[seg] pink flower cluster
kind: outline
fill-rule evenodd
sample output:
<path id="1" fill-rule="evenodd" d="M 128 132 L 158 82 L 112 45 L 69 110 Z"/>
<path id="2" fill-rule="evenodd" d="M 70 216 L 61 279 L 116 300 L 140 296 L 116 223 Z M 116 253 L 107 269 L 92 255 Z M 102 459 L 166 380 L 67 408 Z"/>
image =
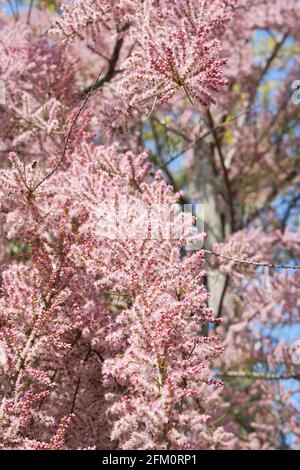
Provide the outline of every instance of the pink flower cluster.
<path id="1" fill-rule="evenodd" d="M 275 34 L 274 50 L 291 55 L 289 43 L 284 51 L 286 26 L 294 39 L 298 35 L 297 1 L 275 1 L 271 12 L 267 0 L 254 2 L 226 0 L 76 0 L 63 6 L 61 16 L 38 7 L 15 16 L 0 15 L 0 83 L 6 94 L 0 103 L 0 449 L 167 449 L 276 448 L 281 437 L 285 446 L 292 432 L 295 444 L 299 443 L 299 407 L 293 397 L 300 389 L 284 387 L 282 380 L 299 378 L 299 370 L 279 329 L 299 324 L 299 272 L 270 271 L 259 264 L 294 262 L 299 252 L 299 232 L 280 225 L 270 207 L 277 188 L 281 196 L 291 183 L 298 186 L 295 158 L 299 145 L 296 108 L 285 110 L 286 89 L 276 96 L 279 115 L 273 117 L 273 108 L 266 98 L 257 121 L 248 111 L 255 112 L 253 89 L 264 83 L 264 75 L 275 59 L 271 51 L 264 70 L 251 58 L 253 30 L 260 28 L 279 29 L 283 36 Z M 215 245 L 205 253 L 213 255 L 207 272 L 203 249 L 191 253 L 186 246 L 204 240 L 205 234 L 164 237 L 164 231 L 178 235 L 178 224 L 189 225 L 181 210 L 163 227 L 156 227 L 156 237 L 128 237 L 127 222 L 109 213 L 110 206 L 117 210 L 125 200 L 145 235 L 152 231 L 149 219 L 141 217 L 139 208 L 174 206 L 183 200 L 184 194 L 167 184 L 162 174 L 150 163 L 147 147 L 151 149 L 151 159 L 164 170 L 171 184 L 178 185 L 164 158 L 169 154 L 172 161 L 188 149 L 195 154 L 193 164 L 210 211 L 217 214 L 210 227 Z M 217 316 L 210 306 L 213 273 L 216 277 Z M 225 88 L 228 74 L 231 87 L 216 103 L 215 94 Z M 103 230 L 105 216 L 109 215 L 116 225 Z M 299 203 L 291 199 L 290 212 Z"/>
<path id="2" fill-rule="evenodd" d="M 215 102 L 214 93 L 218 91 L 227 83 L 222 69 L 227 60 L 222 56 L 222 49 L 220 39 L 233 14 L 233 2 L 219 0 L 208 7 L 206 1 L 196 2 L 192 0 L 178 0 L 174 2 L 125 0 L 127 1 L 104 2 L 97 8 L 97 2 L 75 2 L 71 9 L 66 7 L 63 18 L 59 20 L 52 33 L 63 40 L 80 37 L 85 27 L 89 26 L 89 32 L 84 32 L 92 45 L 92 50 L 98 51 L 99 37 L 105 38 L 106 34 L 102 24 L 106 22 L 110 29 L 116 31 L 117 42 L 123 39 L 129 55 L 119 58 L 118 65 L 122 73 L 116 73 L 107 86 L 103 87 L 99 101 L 101 108 L 101 121 L 109 128 L 116 130 L 123 128 L 150 114 L 157 104 L 167 103 L 178 91 L 192 103 L 207 106 Z"/>
<path id="3" fill-rule="evenodd" d="M 0 200 L 5 215 L 4 234 L 24 251 L 23 260 L 3 270 L 1 305 L 1 392 L 2 396 L 1 423 L 2 445 L 6 448 L 57 448 L 64 445 L 64 434 L 68 435 L 67 446 L 101 447 L 109 442 L 122 448 L 185 448 L 211 445 L 206 423 L 209 418 L 200 405 L 212 388 L 221 385 L 211 377 L 208 365 L 222 351 L 217 337 L 200 337 L 201 325 L 216 321 L 206 303 L 208 295 L 203 285 L 203 256 L 200 252 L 181 260 L 180 248 L 187 240 L 160 240 L 136 241 L 100 239 L 97 235 L 97 202 L 123 194 L 137 200 L 143 198 L 150 204 L 157 201 L 168 203 L 176 201 L 177 197 L 159 176 L 148 182 L 149 168 L 145 155 L 121 154 L 115 148 L 97 147 L 82 143 L 81 149 L 73 154 L 68 170 L 59 170 L 54 177 L 44 180 L 39 164 L 23 165 L 15 155 L 11 156 L 12 168 L 1 171 L 0 176 L 3 182 Z M 107 434 L 103 436 L 103 419 L 107 420 Z"/>
<path id="4" fill-rule="evenodd" d="M 0 144 L 3 156 L 0 173 L 1 243 L 0 351 L 1 448 L 6 449 L 119 448 L 203 448 L 227 445 L 232 436 L 211 422 L 216 408 L 217 391 L 222 385 L 210 372 L 210 363 L 223 351 L 218 337 L 207 335 L 207 324 L 217 322 L 207 304 L 209 295 L 204 286 L 205 269 L 202 251 L 182 258 L 181 251 L 189 239 L 112 240 L 98 235 L 102 216 L 99 207 L 104 201 L 116 203 L 125 197 L 133 206 L 141 202 L 146 206 L 177 203 L 181 194 L 175 194 L 159 173 L 154 175 L 146 153 L 134 153 L 119 146 L 95 145 L 90 125 L 91 110 L 84 110 L 73 122 L 78 109 L 73 105 L 80 97 L 80 80 L 76 80 L 75 67 L 79 60 L 74 52 L 66 53 L 61 46 L 51 44 L 43 32 L 22 24 L 21 35 L 16 36 L 17 25 L 3 20 L 1 26 L 1 79 L 7 80 L 7 98 L 1 120 Z M 176 60 L 179 75 L 186 74 L 186 84 L 194 98 L 198 85 L 192 71 L 200 52 L 205 56 L 196 71 L 203 83 L 211 77 L 211 86 L 222 81 L 208 47 L 208 32 L 204 27 L 193 47 L 194 57 L 184 62 L 187 51 L 182 32 L 174 36 L 178 43 L 173 52 L 162 48 L 162 58 L 156 58 L 152 45 L 152 67 L 157 68 L 157 80 L 175 81 L 168 64 L 164 78 L 160 62 Z M 129 2 L 116 2 L 116 8 L 130 13 Z M 76 3 L 82 10 L 82 19 L 91 12 L 88 4 Z M 96 21 L 102 14 L 102 6 L 93 5 Z M 19 41 L 12 47 L 14 35 Z"/>

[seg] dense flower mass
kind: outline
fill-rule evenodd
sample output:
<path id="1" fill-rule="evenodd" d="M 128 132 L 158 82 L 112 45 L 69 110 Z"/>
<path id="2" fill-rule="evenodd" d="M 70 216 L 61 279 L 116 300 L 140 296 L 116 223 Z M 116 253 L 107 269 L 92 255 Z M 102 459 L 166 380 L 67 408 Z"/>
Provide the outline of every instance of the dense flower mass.
<path id="1" fill-rule="evenodd" d="M 2 146 L 10 156 L 0 173 L 1 187 L 2 239 L 4 243 L 1 296 L 1 439 L 3 448 L 51 449 L 87 447 L 152 448 L 183 448 L 225 445 L 232 437 L 216 426 L 210 426 L 210 395 L 222 385 L 210 372 L 209 363 L 223 351 L 218 338 L 201 334 L 204 325 L 215 322 L 211 309 L 207 306 L 208 294 L 203 283 L 205 273 L 202 251 L 181 259 L 181 249 L 189 240 L 184 238 L 129 239 L 124 237 L 114 239 L 99 236 L 103 202 L 116 204 L 123 198 L 134 208 L 141 202 L 145 207 L 176 204 L 179 198 L 158 174 L 153 178 L 146 154 L 125 152 L 115 146 L 98 146 L 90 142 L 89 111 L 78 113 L 72 104 L 80 95 L 74 73 L 77 59 L 74 53 L 67 55 L 59 45 L 52 46 L 43 36 L 25 25 L 18 44 L 13 46 L 6 29 L 14 26 L 4 23 L 1 32 L 4 38 L 1 70 L 8 85 L 5 122 L 1 132 Z M 209 36 L 209 30 L 203 26 L 195 34 L 192 56 L 184 43 L 190 38 L 180 31 L 170 38 L 178 43 L 172 50 L 160 43 L 161 52 L 157 57 L 153 40 L 143 38 L 148 45 L 142 58 L 142 44 L 124 64 L 129 74 L 134 73 L 131 90 L 125 82 L 118 84 L 122 101 L 133 107 L 133 98 L 142 92 L 147 95 L 162 90 L 159 102 L 171 98 L 170 87 L 186 87 L 193 98 L 209 101 L 206 89 L 216 89 L 225 82 L 218 69 L 223 61 L 215 61 L 214 54 L 219 47 Z M 125 11 L 127 22 L 135 11 L 131 2 L 118 2 L 105 12 L 105 4 L 76 2 L 75 8 L 65 8 L 64 24 L 58 23 L 66 39 L 93 25 L 97 28 L 108 20 L 117 24 Z M 157 72 L 151 85 L 146 76 L 152 69 Z M 20 84 L 16 90 L 12 85 L 12 78 Z M 146 80 L 137 80 L 144 70 Z M 204 409 L 198 402 L 208 401 Z"/>
<path id="2" fill-rule="evenodd" d="M 72 154 L 72 161 L 66 171 L 60 171 L 46 181 L 38 164 L 23 165 L 16 155 L 11 155 L 11 168 L 1 172 L 2 185 L 1 202 L 4 214 L 4 235 L 15 242 L 29 257 L 3 270 L 1 309 L 2 388 L 5 396 L 1 405 L 3 446 L 19 447 L 25 444 L 27 448 L 58 448 L 57 435 L 63 426 L 80 426 L 84 434 L 77 437 L 86 446 L 105 445 L 106 435 L 103 443 L 89 429 L 91 408 L 107 418 L 112 440 L 124 448 L 172 446 L 176 448 L 211 444 L 205 427 L 209 416 L 194 407 L 194 401 L 220 383 L 212 379 L 208 366 L 210 360 L 219 355 L 221 348 L 216 337 L 198 337 L 202 324 L 215 321 L 206 303 L 208 295 L 203 285 L 203 256 L 200 252 L 181 261 L 180 250 L 187 240 L 121 240 L 99 239 L 97 227 L 100 223 L 98 205 L 103 200 L 116 201 L 119 195 L 131 197 L 131 204 L 142 199 L 148 204 L 176 202 L 177 198 L 159 176 L 148 182 L 149 168 L 144 155 L 136 156 L 131 153 L 120 154 L 116 148 L 96 147 L 86 144 Z M 151 432 L 146 441 L 141 431 L 150 427 Z M 76 436 L 69 438 L 69 445 L 78 447 Z M 182 411 L 178 420 L 178 403 Z M 194 427 L 193 435 L 189 437 L 189 430 Z M 63 423 L 56 431 L 56 422 Z"/>
<path id="3" fill-rule="evenodd" d="M 271 17 L 264 0 L 259 0 L 246 15 L 248 2 L 227 0 L 76 0 L 31 3 L 20 11 L 2 10 L 0 23 L 0 449 L 183 449 L 274 448 L 299 445 L 299 419 L 298 385 L 285 386 L 282 380 L 300 380 L 295 353 L 274 330 L 299 326 L 299 271 L 275 269 L 277 265 L 296 263 L 300 233 L 288 217 L 298 203 L 299 180 L 297 174 L 299 137 L 295 108 L 284 111 L 287 98 L 283 88 L 274 99 L 279 112 L 275 115 L 263 78 L 287 40 L 288 79 L 294 76 L 300 54 L 293 42 L 298 36 L 296 3 L 275 1 Z M 269 57 L 252 59 L 251 39 L 257 29 L 272 30 L 273 52 Z M 184 209 L 187 201 L 193 207 L 200 192 L 205 208 L 207 234 L 195 224 L 199 221 Z M 188 171 L 176 178 L 167 165 L 181 157 L 189 149 Z M 283 211 L 287 192 L 287 214 L 280 225 L 277 213 Z M 262 119 L 255 114 L 256 104 L 264 113 Z M 204 254 L 214 254 L 208 264 Z M 295 66 L 289 59 L 295 50 Z M 255 90 L 262 101 L 256 103 Z M 280 128 L 286 133 L 281 141 Z"/>
<path id="4" fill-rule="evenodd" d="M 93 44 L 92 49 L 96 51 L 98 39 L 103 35 L 103 24 L 112 29 L 117 38 L 112 60 L 117 61 L 120 51 L 120 46 L 124 41 L 129 53 L 119 64 L 124 73 L 112 73 L 108 85 L 102 89 L 101 109 L 103 124 L 114 130 L 126 127 L 142 117 L 146 117 L 152 112 L 156 105 L 168 102 L 179 91 L 188 99 L 207 106 L 215 101 L 213 93 L 219 91 L 227 83 L 222 70 L 226 60 L 222 55 L 220 39 L 226 25 L 233 17 L 233 3 L 220 0 L 209 6 L 204 2 L 196 2 L 189 0 L 172 2 L 128 0 L 127 1 L 103 2 L 98 6 L 98 2 L 75 2 L 72 7 L 66 7 L 63 18 L 58 20 L 51 33 L 54 37 L 66 42 L 80 38 L 84 30 Z"/>
<path id="5" fill-rule="evenodd" d="M 226 59 L 219 59 L 219 52 L 220 46 L 218 41 L 209 41 L 209 29 L 203 28 L 198 30 L 191 39 L 185 30 L 173 31 L 162 38 L 146 36 L 139 50 L 131 56 L 124 65 L 128 73 L 128 77 L 117 83 L 123 91 L 122 96 L 133 108 L 149 106 L 149 113 L 157 101 L 161 104 L 170 100 L 179 90 L 183 90 L 189 99 L 193 99 L 207 106 L 214 101 L 209 92 L 217 90 L 226 83 L 220 67 L 226 63 Z"/>

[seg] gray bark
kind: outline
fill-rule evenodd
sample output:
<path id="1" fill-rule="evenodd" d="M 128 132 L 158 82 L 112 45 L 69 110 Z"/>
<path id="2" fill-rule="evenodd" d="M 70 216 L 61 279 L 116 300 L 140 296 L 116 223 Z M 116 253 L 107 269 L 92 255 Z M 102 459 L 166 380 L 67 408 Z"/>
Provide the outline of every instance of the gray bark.
<path id="1" fill-rule="evenodd" d="M 192 199 L 196 203 L 204 205 L 204 229 L 208 234 L 205 243 L 205 248 L 212 250 L 215 243 L 223 242 L 225 237 L 229 232 L 229 226 L 228 222 L 229 218 L 228 209 L 222 199 L 221 195 L 224 194 L 225 189 L 220 186 L 219 180 L 215 174 L 213 163 L 214 159 L 213 150 L 215 148 L 208 144 L 204 147 L 202 143 L 201 147 L 195 148 L 193 171 L 189 187 L 189 191 Z M 226 277 L 216 270 L 210 270 L 207 279 L 208 288 L 212 295 L 209 304 L 216 314 L 219 314 L 220 306 L 222 302 L 223 308 L 232 310 L 232 300 L 228 293 L 228 289 L 225 289 Z M 224 288 L 226 292 L 224 297 Z"/>

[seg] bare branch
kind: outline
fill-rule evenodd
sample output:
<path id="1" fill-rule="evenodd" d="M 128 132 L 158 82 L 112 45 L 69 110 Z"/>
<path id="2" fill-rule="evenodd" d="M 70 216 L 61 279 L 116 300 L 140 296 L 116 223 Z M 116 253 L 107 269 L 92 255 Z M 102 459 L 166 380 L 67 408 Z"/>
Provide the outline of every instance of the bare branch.
<path id="1" fill-rule="evenodd" d="M 234 232 L 235 224 L 234 198 L 227 168 L 226 168 L 224 155 L 223 154 L 220 140 L 217 131 L 216 132 L 214 121 L 211 113 L 208 108 L 207 113 L 209 123 L 211 128 L 215 143 L 218 153 L 224 177 L 225 184 L 227 192 L 227 201 L 229 206 L 230 214 L 230 224 L 231 232 Z"/>
<path id="2" fill-rule="evenodd" d="M 91 89 L 95 90 L 103 86 L 105 83 L 110 81 L 116 73 L 116 67 L 124 41 L 123 37 L 119 37 L 116 41 L 112 54 L 109 60 L 108 59 L 109 65 L 106 72 L 102 78 L 98 78 L 94 84 L 90 87 L 85 88 L 84 93 L 84 95 L 90 92 Z M 126 31 L 129 27 L 129 23 L 127 23 L 120 29 L 120 33 Z"/>
<path id="3" fill-rule="evenodd" d="M 204 249 L 203 252 L 207 254 L 231 261 L 235 263 L 250 265 L 260 267 L 266 267 L 276 269 L 287 269 L 296 270 L 300 269 L 300 265 L 277 265 L 265 262 L 258 262 L 233 258 L 208 250 Z"/>
<path id="4" fill-rule="evenodd" d="M 300 373 L 274 374 L 276 373 L 261 373 L 249 371 L 230 371 L 223 374 L 220 374 L 223 379 L 226 378 L 250 378 L 256 380 L 284 380 L 293 379 L 300 380 Z"/>
<path id="5" fill-rule="evenodd" d="M 72 122 L 66 138 L 62 155 L 60 159 L 54 168 L 33 188 L 32 192 L 33 192 L 42 184 L 54 174 L 64 161 L 67 150 L 69 145 L 69 141 L 74 127 L 79 117 L 86 105 L 91 95 L 95 89 L 96 84 L 98 81 L 102 73 L 102 70 L 101 70 L 98 77 L 91 88 L 84 101 L 80 108 L 78 110 Z"/>

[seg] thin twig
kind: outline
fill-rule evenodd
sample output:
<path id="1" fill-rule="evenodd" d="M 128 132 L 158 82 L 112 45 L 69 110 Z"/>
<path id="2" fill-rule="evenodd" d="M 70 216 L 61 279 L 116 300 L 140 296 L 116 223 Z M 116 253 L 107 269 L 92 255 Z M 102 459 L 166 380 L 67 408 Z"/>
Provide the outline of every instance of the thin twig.
<path id="1" fill-rule="evenodd" d="M 177 154 L 169 159 L 169 160 L 158 168 L 163 169 L 173 162 L 177 159 L 184 155 L 187 151 L 191 149 L 197 145 L 203 140 L 210 135 L 215 131 L 223 128 L 237 120 L 237 119 L 243 115 L 247 114 L 249 112 L 243 112 L 228 121 L 224 123 L 219 124 L 212 129 L 210 129 L 200 136 L 194 140 L 186 147 Z"/>
<path id="2" fill-rule="evenodd" d="M 223 378 L 248 378 L 264 380 L 282 380 L 295 379 L 299 380 L 300 378 L 300 373 L 274 374 L 276 373 L 262 373 L 247 371 L 230 371 L 219 375 Z"/>
<path id="3" fill-rule="evenodd" d="M 33 7 L 34 1 L 35 0 L 30 0 L 30 2 L 27 15 L 26 23 L 29 25 L 31 20 L 31 15 Z"/>
<path id="4" fill-rule="evenodd" d="M 103 86 L 105 83 L 110 81 L 116 73 L 116 67 L 124 41 L 123 37 L 119 37 L 116 41 L 112 54 L 109 60 L 108 58 L 109 65 L 107 70 L 105 74 L 102 78 L 98 77 L 95 83 L 90 87 L 84 88 L 84 94 L 90 93 L 91 89 L 95 90 Z M 125 23 L 125 25 L 121 28 L 119 32 L 124 32 L 130 27 L 129 23 Z"/>
<path id="5" fill-rule="evenodd" d="M 230 224 L 231 232 L 234 232 L 235 224 L 234 198 L 232 190 L 231 183 L 228 170 L 225 164 L 225 160 L 222 149 L 221 142 L 219 138 L 218 132 L 215 130 L 215 126 L 214 122 L 213 117 L 209 109 L 208 108 L 207 113 L 209 123 L 211 128 L 221 165 L 227 192 L 227 196 L 230 213 Z"/>
<path id="6" fill-rule="evenodd" d="M 54 168 L 33 188 L 32 192 L 33 192 L 42 184 L 54 174 L 64 161 L 69 144 L 69 142 L 74 126 L 76 123 L 79 117 L 86 105 L 91 95 L 95 89 L 96 84 L 97 84 L 102 73 L 102 69 L 97 78 L 94 83 L 94 84 L 90 89 L 83 103 L 79 109 L 78 110 L 72 122 L 70 127 L 66 138 L 62 155 L 60 159 Z"/>
<path id="7" fill-rule="evenodd" d="M 219 318 L 221 317 L 222 310 L 226 294 L 227 288 L 228 290 L 230 278 L 228 274 L 226 274 L 225 280 L 221 295 L 218 308 L 216 317 Z"/>
<path id="8" fill-rule="evenodd" d="M 250 265 L 261 267 L 266 267 L 276 269 L 287 269 L 296 270 L 300 269 L 300 265 L 293 266 L 291 265 L 277 265 L 265 262 L 258 262 L 233 258 L 208 250 L 204 249 L 203 252 L 207 254 L 231 261 L 235 263 Z"/>
<path id="9" fill-rule="evenodd" d="M 192 141 L 189 137 L 182 132 L 171 126 L 169 126 L 162 121 L 159 120 L 156 116 L 152 115 L 151 118 L 151 120 L 155 121 L 162 127 L 167 131 L 168 131 L 177 135 L 187 141 L 191 143 Z"/>
<path id="10" fill-rule="evenodd" d="M 280 41 L 276 42 L 275 46 L 270 56 L 267 60 L 263 68 L 262 69 L 258 79 L 255 87 L 255 91 L 250 98 L 250 106 L 252 102 L 253 103 L 255 96 L 256 95 L 261 84 L 265 76 L 268 72 L 274 60 L 276 59 L 279 52 L 289 35 L 288 33 L 285 33 L 280 40 Z"/>
<path id="11" fill-rule="evenodd" d="M 80 386 L 82 377 L 82 373 L 81 373 L 78 378 L 76 382 L 75 390 L 71 405 L 70 413 L 71 415 L 74 411 Z M 85 365 L 88 360 L 91 353 L 91 348 L 89 347 L 87 354 L 84 359 L 82 363 L 82 365 Z"/>

